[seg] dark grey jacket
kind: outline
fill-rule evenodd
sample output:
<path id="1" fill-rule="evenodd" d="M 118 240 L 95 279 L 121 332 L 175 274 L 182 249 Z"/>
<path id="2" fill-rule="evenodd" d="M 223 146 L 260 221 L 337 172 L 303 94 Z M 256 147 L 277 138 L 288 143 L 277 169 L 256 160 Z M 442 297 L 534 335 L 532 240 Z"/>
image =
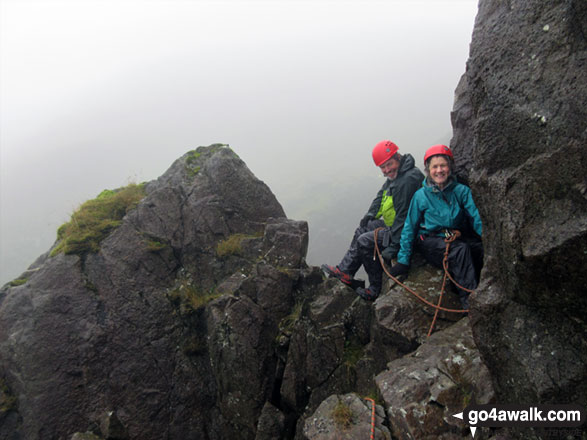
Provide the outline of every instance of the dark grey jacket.
<path id="1" fill-rule="evenodd" d="M 391 197 L 395 212 L 395 216 L 392 224 L 388 226 L 386 243 L 384 245 L 391 247 L 391 255 L 395 256 L 399 250 L 401 234 L 413 194 L 420 188 L 425 177 L 423 173 L 415 166 L 415 161 L 412 155 L 406 154 L 401 157 L 397 178 L 393 180 L 387 179 L 377 194 L 370 207 L 367 213 L 375 218 L 381 217 L 383 206 L 387 199 Z"/>

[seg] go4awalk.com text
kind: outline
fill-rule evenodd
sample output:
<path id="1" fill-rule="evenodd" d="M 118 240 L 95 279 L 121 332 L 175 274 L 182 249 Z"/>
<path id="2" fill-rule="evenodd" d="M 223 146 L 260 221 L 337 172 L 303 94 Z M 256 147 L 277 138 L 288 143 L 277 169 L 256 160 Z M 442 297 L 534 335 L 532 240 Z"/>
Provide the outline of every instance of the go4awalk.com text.
<path id="1" fill-rule="evenodd" d="M 487 404 L 483 405 L 470 405 L 462 412 L 453 416 L 461 419 L 469 425 L 473 438 L 478 427 L 515 427 L 519 428 L 530 427 L 555 428 L 580 428 L 587 420 L 587 413 L 584 407 L 572 404 L 564 405 L 546 405 Z"/>

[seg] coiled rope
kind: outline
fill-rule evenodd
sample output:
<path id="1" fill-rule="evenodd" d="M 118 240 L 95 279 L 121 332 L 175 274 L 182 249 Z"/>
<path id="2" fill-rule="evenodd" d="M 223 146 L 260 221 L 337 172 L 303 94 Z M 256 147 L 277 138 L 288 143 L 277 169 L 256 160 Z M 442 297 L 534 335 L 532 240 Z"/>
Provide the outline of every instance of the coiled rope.
<path id="1" fill-rule="evenodd" d="M 449 309 L 441 306 L 442 301 L 446 285 L 447 278 L 451 280 L 457 287 L 469 293 L 473 293 L 474 291 L 465 288 L 455 281 L 448 271 L 448 258 L 450 246 L 461 234 L 459 230 L 453 230 L 444 240 L 446 244 L 442 264 L 444 271 L 444 275 L 438 304 L 434 304 L 426 299 L 392 275 L 388 271 L 378 245 L 377 236 L 379 231 L 384 229 L 382 226 L 382 228 L 378 228 L 374 231 L 375 253 L 379 260 L 380 264 L 387 276 L 421 301 L 427 305 L 435 309 L 435 313 L 427 337 L 430 336 L 434 327 L 437 317 L 439 311 L 443 311 L 453 313 L 468 313 L 469 309 L 465 310 Z"/>

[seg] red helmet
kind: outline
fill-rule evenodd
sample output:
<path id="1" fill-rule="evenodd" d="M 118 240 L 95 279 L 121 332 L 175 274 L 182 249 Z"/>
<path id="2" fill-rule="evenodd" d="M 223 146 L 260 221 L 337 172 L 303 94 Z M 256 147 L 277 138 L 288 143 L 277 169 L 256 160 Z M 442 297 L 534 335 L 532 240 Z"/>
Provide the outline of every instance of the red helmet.
<path id="1" fill-rule="evenodd" d="M 384 140 L 376 144 L 377 145 L 373 148 L 372 155 L 373 159 L 376 166 L 379 166 L 394 156 L 399 150 L 398 146 L 394 143 L 388 140 Z"/>
<path id="2" fill-rule="evenodd" d="M 449 147 L 445 146 L 446 145 L 438 144 L 440 145 L 435 145 L 429 148 L 426 152 L 424 158 L 424 162 L 426 165 L 427 160 L 431 157 L 435 155 L 444 155 L 448 156 L 452 159 L 454 159 L 453 153 L 452 152 Z"/>

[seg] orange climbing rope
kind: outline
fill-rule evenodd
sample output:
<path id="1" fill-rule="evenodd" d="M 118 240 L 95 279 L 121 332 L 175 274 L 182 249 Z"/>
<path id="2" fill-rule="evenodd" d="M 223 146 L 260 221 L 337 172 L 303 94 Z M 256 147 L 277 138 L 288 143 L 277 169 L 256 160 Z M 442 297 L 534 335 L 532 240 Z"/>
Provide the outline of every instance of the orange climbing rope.
<path id="1" fill-rule="evenodd" d="M 378 232 L 385 228 L 378 228 L 374 231 L 375 253 L 378 258 L 383 269 L 387 276 L 421 301 L 427 305 L 435 309 L 435 314 L 428 333 L 428 337 L 430 336 L 434 327 L 437 317 L 439 311 L 442 311 L 454 313 L 468 313 L 470 310 L 461 310 L 444 308 L 441 305 L 446 285 L 447 278 L 451 280 L 457 287 L 472 294 L 474 291 L 465 288 L 456 282 L 450 274 L 448 268 L 448 256 L 451 243 L 455 241 L 460 236 L 460 232 L 455 230 L 449 235 L 445 239 L 446 246 L 442 264 L 444 271 L 444 276 L 439 299 L 438 304 L 434 304 L 424 298 L 412 289 L 398 280 L 397 278 L 390 274 L 386 267 L 378 245 L 377 238 Z"/>
<path id="2" fill-rule="evenodd" d="M 438 302 L 437 307 L 440 307 L 443 297 L 445 290 L 447 277 L 450 276 L 448 270 L 448 259 L 450 244 L 460 236 L 460 231 L 454 231 L 456 232 L 449 235 L 445 238 L 446 245 L 442 265 L 443 263 L 444 274 L 443 281 L 440 293 Z M 428 332 L 427 337 L 430 337 L 438 316 L 439 309 L 436 307 L 432 322 Z"/>
<path id="3" fill-rule="evenodd" d="M 371 401 L 372 405 L 371 425 L 371 429 L 370 440 L 374 440 L 375 417 L 375 411 L 376 405 L 374 399 L 366 397 L 365 396 L 365 400 Z"/>

